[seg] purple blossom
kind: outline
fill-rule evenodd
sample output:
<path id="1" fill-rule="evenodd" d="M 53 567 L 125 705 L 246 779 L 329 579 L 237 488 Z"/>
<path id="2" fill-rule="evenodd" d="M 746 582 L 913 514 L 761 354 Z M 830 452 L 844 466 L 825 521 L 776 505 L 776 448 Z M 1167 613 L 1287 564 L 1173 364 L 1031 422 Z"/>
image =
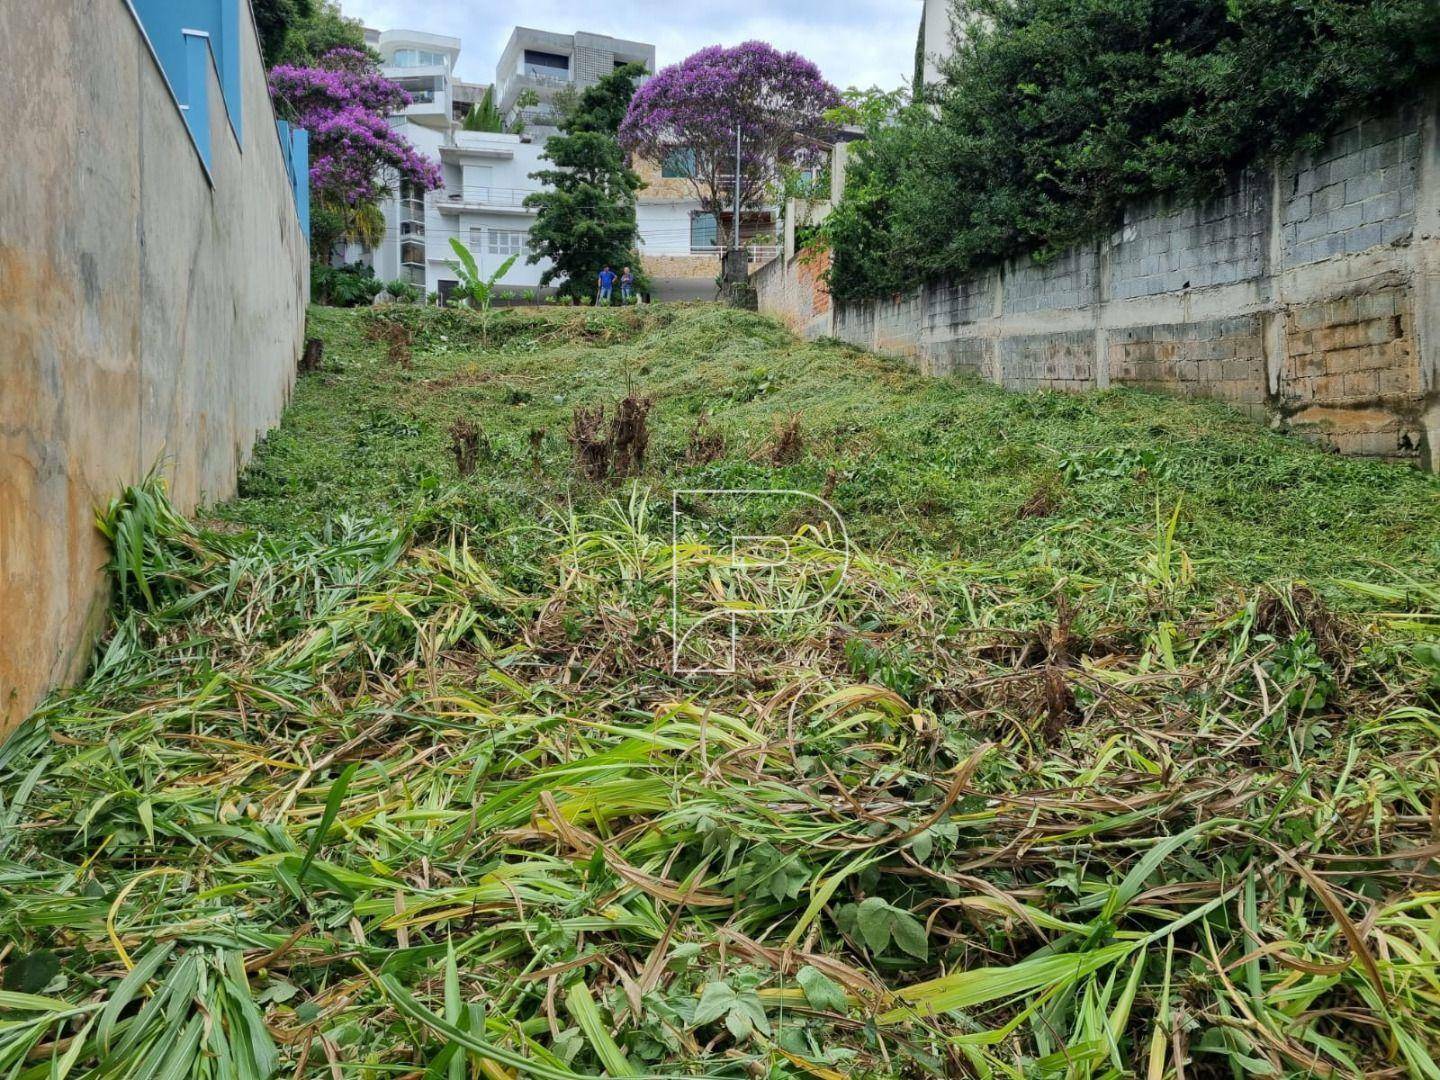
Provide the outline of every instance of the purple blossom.
<path id="1" fill-rule="evenodd" d="M 412 99 L 398 84 L 381 76 L 368 55 L 358 50 L 342 48 L 327 53 L 315 67 L 277 66 L 269 72 L 270 91 L 279 111 L 310 133 L 312 159 L 309 176 L 316 201 L 354 206 L 379 199 L 389 192 L 397 180 L 407 181 L 428 191 L 442 186 L 440 166 L 419 153 L 385 118 L 410 104 Z"/>
<path id="2" fill-rule="evenodd" d="M 623 145 L 657 161 L 676 148 L 694 150 L 696 166 L 693 180 L 703 202 L 713 211 L 729 204 L 725 188 L 733 183 L 737 124 L 740 128 L 742 155 L 742 205 L 752 205 L 783 166 L 807 165 L 819 159 L 832 134 L 823 113 L 839 104 L 840 97 L 812 62 L 795 52 L 782 53 L 764 42 L 752 41 L 730 48 L 713 45 L 659 72 L 636 92 L 619 132 Z"/>

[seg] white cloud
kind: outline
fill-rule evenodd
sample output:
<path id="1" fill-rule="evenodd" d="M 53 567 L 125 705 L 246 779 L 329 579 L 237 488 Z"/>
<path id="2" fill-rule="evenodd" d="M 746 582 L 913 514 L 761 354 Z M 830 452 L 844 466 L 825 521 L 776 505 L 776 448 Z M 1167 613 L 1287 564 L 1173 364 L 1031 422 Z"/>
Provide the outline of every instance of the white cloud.
<path id="1" fill-rule="evenodd" d="M 582 30 L 653 43 L 661 66 L 675 63 L 699 48 L 713 44 L 731 45 L 753 39 L 766 41 L 780 49 L 798 51 L 817 63 L 826 77 L 842 89 L 850 85 L 896 87 L 913 71 L 913 57 L 921 10 L 918 0 L 732 0 L 727 4 L 689 0 L 609 0 L 596 4 L 562 0 L 529 0 L 523 7 L 484 0 L 340 0 L 344 11 L 377 29 L 406 28 L 458 36 L 464 42 L 458 72 L 466 80 L 490 83 L 500 51 L 516 23 L 566 33 Z"/>

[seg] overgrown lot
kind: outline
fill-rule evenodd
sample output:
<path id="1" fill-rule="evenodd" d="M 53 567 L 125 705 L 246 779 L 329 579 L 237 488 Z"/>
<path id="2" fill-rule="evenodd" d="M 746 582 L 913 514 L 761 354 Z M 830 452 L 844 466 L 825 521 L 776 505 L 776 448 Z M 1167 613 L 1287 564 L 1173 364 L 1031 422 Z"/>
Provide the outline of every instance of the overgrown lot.
<path id="1" fill-rule="evenodd" d="M 1440 705 L 1440 487 L 1411 469 L 1331 457 L 1217 407 L 1125 393 L 1014 396 L 985 385 L 929 380 L 839 344 L 802 345 L 757 316 L 698 306 L 622 312 L 501 312 L 486 327 L 467 311 L 312 312 L 327 353 L 242 481 L 242 497 L 186 522 L 152 484 L 126 493 L 104 518 L 116 550 L 116 617 L 86 684 L 47 703 L 0 751 L 0 1069 L 17 1076 L 766 1076 L 777 1077 L 1440 1076 Z M 736 596 L 791 612 L 739 619 L 734 674 L 672 674 L 672 599 L 696 641 L 724 649 L 724 625 L 698 619 Z M 789 561 L 742 577 L 724 538 L 738 532 L 790 535 Z M 854 544 L 806 500 L 684 495 L 672 534 L 671 489 L 807 490 L 834 504 Z"/>

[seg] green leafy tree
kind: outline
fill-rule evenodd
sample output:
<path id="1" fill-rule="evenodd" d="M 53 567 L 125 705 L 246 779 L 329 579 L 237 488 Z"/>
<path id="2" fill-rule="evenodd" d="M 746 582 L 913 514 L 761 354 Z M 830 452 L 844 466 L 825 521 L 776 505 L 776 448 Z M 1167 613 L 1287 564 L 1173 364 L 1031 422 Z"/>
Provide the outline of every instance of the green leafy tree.
<path id="1" fill-rule="evenodd" d="M 525 128 L 525 122 L 519 116 L 507 127 L 504 118 L 494 104 L 493 87 L 489 87 L 480 102 L 473 105 L 462 121 L 463 131 L 480 132 L 522 134 Z M 515 106 L 517 111 L 534 105 L 540 102 L 535 90 L 525 89 L 517 97 Z"/>
<path id="2" fill-rule="evenodd" d="M 526 197 L 526 204 L 539 211 L 530 231 L 531 263 L 548 258 L 552 264 L 541 276 L 542 286 L 559 281 L 558 292 L 578 300 L 589 296 L 599 272 L 608 264 L 617 271 L 628 264 L 643 289 L 637 252 L 636 193 L 644 184 L 628 164 L 616 135 L 643 69 L 640 65 L 626 65 L 584 91 L 560 123 L 561 133 L 548 140 L 544 157 L 554 165 L 531 175 L 548 189 Z"/>
<path id="3" fill-rule="evenodd" d="M 267 68 L 278 63 L 293 26 L 302 20 L 310 18 L 315 14 L 313 0 L 252 0 L 252 8 L 264 62 Z"/>
<path id="4" fill-rule="evenodd" d="M 505 127 L 503 118 L 495 106 L 493 96 L 493 86 L 486 89 L 481 101 L 473 105 L 462 122 L 463 130 L 471 132 L 486 132 L 499 133 L 504 131 Z"/>
<path id="5" fill-rule="evenodd" d="M 312 66 L 333 49 L 346 48 L 367 51 L 362 23 L 343 14 L 337 0 L 252 0 L 252 7 L 266 68 L 282 63 L 298 66 Z"/>
<path id="6" fill-rule="evenodd" d="M 1043 259 L 1112 229 L 1130 201 L 1162 194 L 1193 201 L 1214 195 L 1236 169 L 1316 144 L 1356 109 L 1383 108 L 1440 66 L 1440 5 L 1433 0 L 987 0 L 958 0 L 964 30 L 940 81 L 923 89 L 924 106 L 878 116 L 847 170 L 846 198 L 825 225 L 833 246 L 831 288 L 839 299 L 884 295 L 931 277 L 963 273 L 993 261 L 1029 252 Z"/>

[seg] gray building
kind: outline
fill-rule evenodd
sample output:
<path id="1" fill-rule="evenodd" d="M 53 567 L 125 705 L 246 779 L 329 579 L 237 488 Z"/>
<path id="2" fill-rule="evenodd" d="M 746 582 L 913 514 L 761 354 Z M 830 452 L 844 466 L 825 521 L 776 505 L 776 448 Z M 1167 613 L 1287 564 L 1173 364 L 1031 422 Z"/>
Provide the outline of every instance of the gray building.
<path id="1" fill-rule="evenodd" d="M 523 119 L 527 133 L 542 140 L 555 132 L 558 121 L 556 99 L 595 85 L 602 77 L 629 63 L 640 63 L 651 74 L 655 69 L 655 46 L 586 32 L 563 34 L 516 26 L 496 67 L 496 106 L 509 123 Z M 522 97 L 535 99 L 531 104 L 521 104 Z"/>

